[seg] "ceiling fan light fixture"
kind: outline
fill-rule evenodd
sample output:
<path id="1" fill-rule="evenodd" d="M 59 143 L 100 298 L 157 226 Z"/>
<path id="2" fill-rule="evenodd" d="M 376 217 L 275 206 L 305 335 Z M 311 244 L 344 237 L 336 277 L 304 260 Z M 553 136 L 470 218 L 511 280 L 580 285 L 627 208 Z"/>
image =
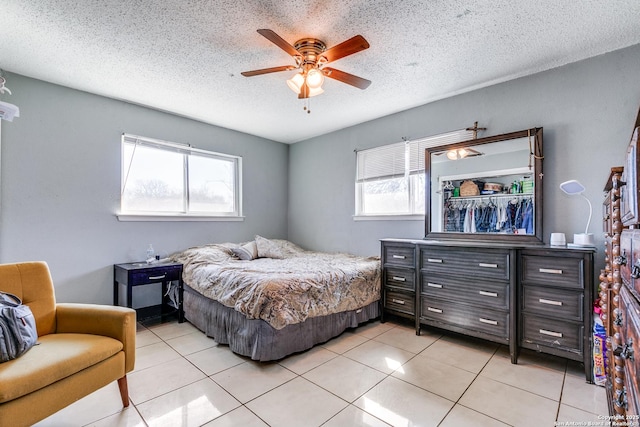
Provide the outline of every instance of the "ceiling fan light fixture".
<path id="1" fill-rule="evenodd" d="M 324 82 L 324 75 L 318 68 L 314 68 L 308 71 L 306 80 L 308 85 L 310 89 L 314 89 L 321 88 Z"/>
<path id="2" fill-rule="evenodd" d="M 315 88 L 313 88 L 309 86 L 309 92 L 308 96 L 311 97 L 324 93 L 324 91 L 321 87 Z"/>
<path id="3" fill-rule="evenodd" d="M 287 80 L 287 84 L 291 90 L 295 92 L 297 94 L 299 94 L 302 86 L 304 82 L 304 77 L 302 73 L 296 73 L 291 79 Z"/>

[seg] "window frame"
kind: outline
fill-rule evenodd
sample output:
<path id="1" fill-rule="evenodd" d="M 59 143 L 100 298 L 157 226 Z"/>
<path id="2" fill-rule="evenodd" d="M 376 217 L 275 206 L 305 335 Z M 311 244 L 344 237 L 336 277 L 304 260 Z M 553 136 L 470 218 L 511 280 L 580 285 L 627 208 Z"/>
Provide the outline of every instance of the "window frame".
<path id="1" fill-rule="evenodd" d="M 120 193 L 120 209 L 116 215 L 119 221 L 243 221 L 242 208 L 242 157 L 195 148 L 187 144 L 182 144 L 146 137 L 123 133 L 121 139 L 121 170 Z M 123 197 L 128 178 L 129 169 L 135 155 L 135 151 L 129 162 L 125 159 L 125 144 L 134 144 L 134 149 L 139 146 L 182 154 L 183 192 L 183 211 L 158 211 L 132 210 L 128 211 L 123 209 Z M 189 165 L 189 158 L 191 156 L 204 157 L 230 161 L 233 166 L 233 211 L 227 212 L 207 212 L 190 210 Z"/>
<path id="2" fill-rule="evenodd" d="M 424 220 L 425 212 L 416 211 L 418 187 L 416 176 L 425 173 L 425 149 L 475 139 L 475 133 L 473 129 L 465 128 L 444 133 L 412 140 L 407 139 L 403 141 L 362 150 L 356 150 L 355 204 L 354 220 L 358 221 L 369 220 Z M 365 198 L 363 184 L 367 182 L 386 180 L 404 177 L 407 197 L 407 211 L 395 213 L 368 213 L 364 211 Z M 385 158 L 384 152 L 395 153 L 400 151 L 404 152 L 402 161 L 394 157 Z M 372 158 L 370 168 L 360 162 L 368 157 Z M 404 170 L 400 171 L 398 167 L 399 163 L 404 165 Z"/>

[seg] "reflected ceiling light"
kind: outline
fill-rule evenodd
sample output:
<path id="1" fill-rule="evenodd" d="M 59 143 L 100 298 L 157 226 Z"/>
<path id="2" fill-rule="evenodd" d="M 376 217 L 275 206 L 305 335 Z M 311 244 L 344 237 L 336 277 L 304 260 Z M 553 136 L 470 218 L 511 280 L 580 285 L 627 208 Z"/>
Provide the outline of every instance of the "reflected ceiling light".
<path id="1" fill-rule="evenodd" d="M 461 148 L 459 149 L 454 149 L 447 151 L 446 155 L 448 159 L 453 160 L 463 159 L 469 156 L 473 157 L 474 156 L 478 156 L 483 154 L 473 149 L 469 149 Z"/>
<path id="2" fill-rule="evenodd" d="M 451 160 L 463 159 L 469 155 L 469 151 L 463 148 L 462 149 L 454 150 L 449 150 L 447 153 L 447 157 Z"/>

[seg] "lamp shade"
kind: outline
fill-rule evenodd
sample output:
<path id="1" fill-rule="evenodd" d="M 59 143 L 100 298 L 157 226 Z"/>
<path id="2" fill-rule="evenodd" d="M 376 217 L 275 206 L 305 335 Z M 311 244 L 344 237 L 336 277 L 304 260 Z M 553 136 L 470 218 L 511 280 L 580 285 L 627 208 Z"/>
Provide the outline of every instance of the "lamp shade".
<path id="1" fill-rule="evenodd" d="M 310 89 L 316 89 L 321 87 L 324 81 L 324 77 L 323 73 L 319 70 L 314 68 L 308 71 L 306 80 L 308 85 Z"/>
<path id="2" fill-rule="evenodd" d="M 303 83 L 304 83 L 304 77 L 302 73 L 296 73 L 291 79 L 287 80 L 287 84 L 291 90 L 295 92 L 297 94 L 299 94 Z"/>
<path id="3" fill-rule="evenodd" d="M 564 191 L 567 194 L 571 195 L 582 194 L 585 190 L 585 188 L 579 181 L 575 180 L 570 180 L 564 182 L 560 184 L 560 189 Z"/>

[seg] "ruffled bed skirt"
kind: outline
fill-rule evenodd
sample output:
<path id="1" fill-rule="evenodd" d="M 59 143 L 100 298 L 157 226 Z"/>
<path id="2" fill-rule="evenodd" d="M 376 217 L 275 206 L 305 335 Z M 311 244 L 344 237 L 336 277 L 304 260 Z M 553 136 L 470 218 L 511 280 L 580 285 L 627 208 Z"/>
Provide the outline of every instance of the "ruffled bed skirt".
<path id="1" fill-rule="evenodd" d="M 242 314 L 198 293 L 185 284 L 184 289 L 184 313 L 187 320 L 217 342 L 221 344 L 227 344 L 233 352 L 249 357 L 254 360 L 263 361 L 278 360 L 290 354 L 306 350 L 339 335 L 348 328 L 353 328 L 380 315 L 380 309 L 378 301 L 356 310 L 337 313 L 308 319 L 302 323 L 288 325 L 281 329 L 275 329 L 262 319 L 248 319 Z"/>

